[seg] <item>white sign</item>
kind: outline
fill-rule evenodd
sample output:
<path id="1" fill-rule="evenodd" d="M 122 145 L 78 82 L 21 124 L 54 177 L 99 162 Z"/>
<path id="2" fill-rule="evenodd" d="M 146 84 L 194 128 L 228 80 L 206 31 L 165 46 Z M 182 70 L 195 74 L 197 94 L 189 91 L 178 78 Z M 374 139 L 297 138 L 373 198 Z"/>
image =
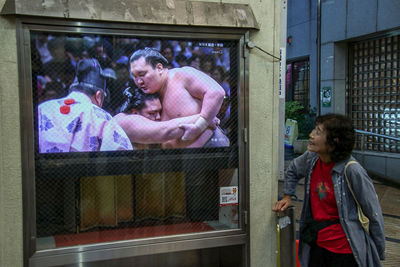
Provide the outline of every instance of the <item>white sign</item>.
<path id="1" fill-rule="evenodd" d="M 220 206 L 233 206 L 238 205 L 238 186 L 230 186 L 226 187 L 220 187 Z"/>
<path id="2" fill-rule="evenodd" d="M 297 121 L 295 120 L 287 119 L 286 121 L 284 139 L 284 143 L 289 145 L 293 145 L 295 139 L 296 141 L 298 134 L 298 130 Z"/>

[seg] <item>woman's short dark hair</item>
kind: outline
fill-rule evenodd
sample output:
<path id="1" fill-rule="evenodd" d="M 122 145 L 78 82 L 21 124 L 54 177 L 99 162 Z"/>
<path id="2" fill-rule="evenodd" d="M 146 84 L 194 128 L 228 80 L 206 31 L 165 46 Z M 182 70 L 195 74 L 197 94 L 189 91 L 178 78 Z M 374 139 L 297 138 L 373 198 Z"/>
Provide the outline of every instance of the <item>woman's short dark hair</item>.
<path id="1" fill-rule="evenodd" d="M 332 149 L 329 154 L 332 160 L 336 162 L 349 158 L 353 149 L 355 141 L 355 131 L 351 120 L 344 115 L 336 114 L 331 114 L 321 115 L 316 118 L 316 124 L 322 124 L 326 132 L 326 137 L 327 143 Z"/>

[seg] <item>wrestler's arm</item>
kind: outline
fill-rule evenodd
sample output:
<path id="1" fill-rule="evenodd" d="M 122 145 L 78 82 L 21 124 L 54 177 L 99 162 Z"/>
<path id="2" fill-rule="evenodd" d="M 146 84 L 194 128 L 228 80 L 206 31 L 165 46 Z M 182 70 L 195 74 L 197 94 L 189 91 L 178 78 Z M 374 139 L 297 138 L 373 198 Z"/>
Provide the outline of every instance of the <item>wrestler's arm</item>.
<path id="1" fill-rule="evenodd" d="M 194 68 L 188 67 L 183 67 L 181 73 L 182 77 L 183 75 L 184 86 L 189 93 L 195 98 L 202 100 L 202 104 L 200 114 L 200 116 L 206 120 L 209 125 L 214 117 L 215 118 L 219 111 L 223 101 L 225 94 L 224 90 L 216 81 L 206 74 Z"/>
<path id="2" fill-rule="evenodd" d="M 208 127 L 219 111 L 222 104 L 225 93 L 224 89 L 213 79 L 204 73 L 191 67 L 183 67 L 177 73 L 176 78 L 183 82 L 184 87 L 191 95 L 194 98 L 200 99 L 202 103 L 201 105 L 200 116 L 194 124 L 196 126 L 189 129 L 185 129 L 185 132 L 181 139 L 184 140 L 196 140 Z"/>
<path id="3" fill-rule="evenodd" d="M 157 143 L 162 143 L 172 139 L 176 139 L 181 137 L 184 133 L 184 129 L 179 127 L 182 124 L 189 124 L 194 122 L 199 118 L 198 114 L 186 117 L 178 118 L 167 121 L 153 121 L 146 118 L 140 115 L 134 114 L 130 114 L 118 113 L 114 118 L 126 133 L 132 143 L 150 144 Z"/>

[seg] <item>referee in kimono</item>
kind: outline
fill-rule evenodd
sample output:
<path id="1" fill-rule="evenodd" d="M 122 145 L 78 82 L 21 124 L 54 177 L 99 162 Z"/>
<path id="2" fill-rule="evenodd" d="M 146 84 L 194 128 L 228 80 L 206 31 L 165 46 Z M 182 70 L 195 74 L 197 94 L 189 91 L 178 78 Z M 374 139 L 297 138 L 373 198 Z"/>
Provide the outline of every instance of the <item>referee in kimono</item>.
<path id="1" fill-rule="evenodd" d="M 69 89 L 69 93 L 66 97 L 45 101 L 38 106 L 38 119 L 39 153 L 56 153 L 129 150 L 133 149 L 130 141 L 123 130 L 109 113 L 102 109 L 104 101 L 107 97 L 106 81 L 107 77 L 96 59 L 81 59 L 76 66 L 75 79 Z M 75 191 L 75 185 L 72 179 L 66 179 L 63 184 L 63 191 L 75 198 L 64 198 L 64 215 L 65 223 L 64 228 L 75 232 L 75 223 L 74 219 L 75 209 L 75 199 L 79 198 L 79 216 L 80 220 L 79 227 L 81 231 L 97 226 L 115 226 L 119 220 L 130 220 L 132 217 L 131 213 L 116 215 L 116 210 L 133 210 L 130 206 L 132 202 L 131 175 L 94 176 L 79 177 L 79 197 Z M 119 201 L 115 208 L 116 198 L 123 198 L 123 202 Z"/>
<path id="2" fill-rule="evenodd" d="M 102 151 L 133 150 L 132 146 L 126 134 L 109 113 L 101 108 L 107 95 L 106 84 L 106 77 L 99 63 L 96 59 L 82 59 L 77 63 L 75 80 L 71 85 L 69 89 L 69 93 L 66 97 L 47 101 L 38 106 L 39 153 L 56 153 L 69 152 L 92 151 Z"/>

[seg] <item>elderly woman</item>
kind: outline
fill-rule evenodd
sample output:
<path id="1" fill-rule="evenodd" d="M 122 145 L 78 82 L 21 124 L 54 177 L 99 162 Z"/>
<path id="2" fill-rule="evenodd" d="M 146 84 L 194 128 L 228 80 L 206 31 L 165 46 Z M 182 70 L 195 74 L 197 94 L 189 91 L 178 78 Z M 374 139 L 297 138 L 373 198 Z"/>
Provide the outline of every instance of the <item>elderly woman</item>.
<path id="1" fill-rule="evenodd" d="M 300 224 L 299 257 L 301 266 L 322 266 L 326 267 L 333 266 L 363 266 L 381 266 L 380 260 L 384 259 L 385 249 L 385 239 L 383 218 L 379 202 L 372 181 L 362 166 L 357 163 L 346 166 L 349 161 L 355 161 L 351 154 L 355 139 L 355 132 L 350 120 L 344 116 L 336 114 L 329 114 L 317 117 L 315 128 L 310 134 L 308 149 L 305 153 L 292 161 L 287 169 L 282 199 L 275 204 L 273 211 L 283 211 L 289 207 L 292 196 L 295 196 L 296 185 L 301 178 L 305 178 L 304 198 Z M 357 206 L 355 197 L 365 214 L 369 219 L 369 234 L 362 226 L 358 218 Z M 354 198 L 349 188 L 349 184 L 354 192 Z M 345 170 L 349 183 L 346 180 Z"/>

